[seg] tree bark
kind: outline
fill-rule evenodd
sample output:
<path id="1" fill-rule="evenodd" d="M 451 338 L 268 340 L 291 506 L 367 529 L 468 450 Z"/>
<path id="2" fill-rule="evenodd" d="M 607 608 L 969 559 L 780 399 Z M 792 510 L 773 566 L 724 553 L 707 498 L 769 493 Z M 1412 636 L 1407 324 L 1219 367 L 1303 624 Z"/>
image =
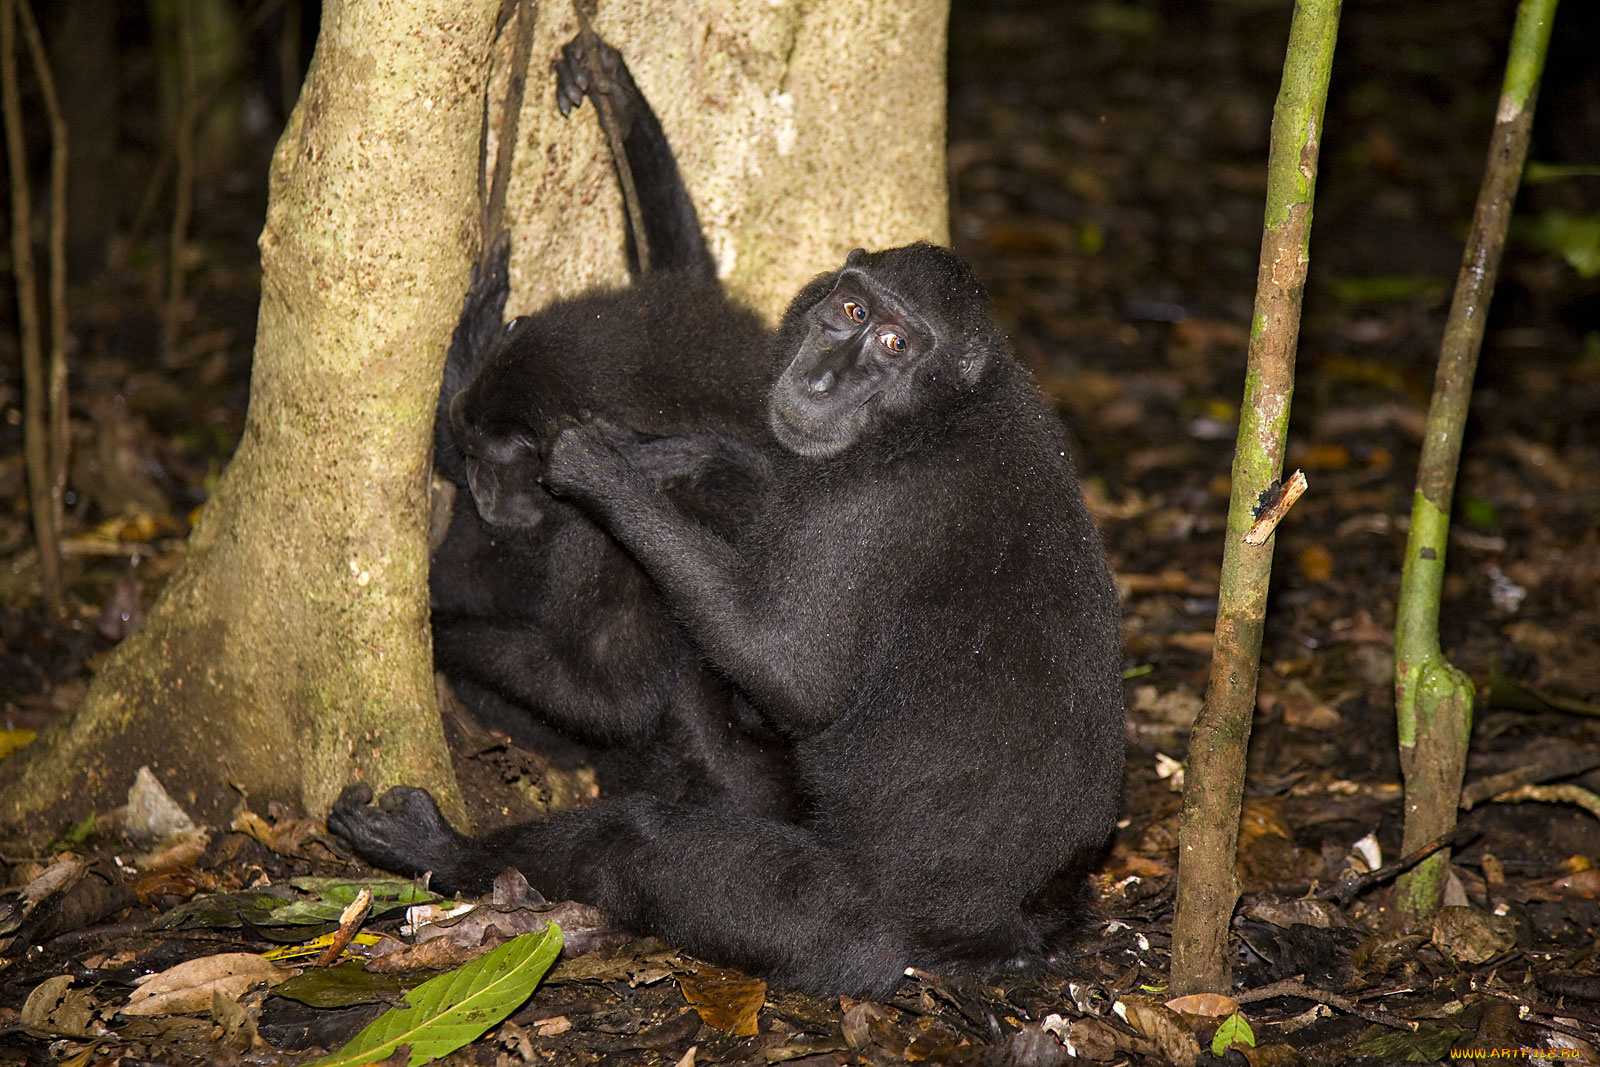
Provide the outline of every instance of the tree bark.
<path id="1" fill-rule="evenodd" d="M 222 816 L 242 790 L 255 802 L 278 797 L 320 814 L 346 782 L 427 784 L 461 818 L 435 705 L 426 596 L 426 480 L 431 427 L 442 359 L 479 240 L 477 184 L 483 94 L 504 79 L 510 34 L 491 47 L 497 0 L 328 0 L 312 70 L 275 157 L 267 225 L 261 240 L 264 280 L 249 416 L 241 445 L 191 537 L 189 555 L 136 635 L 118 650 L 75 715 L 9 762 L 16 776 L 0 788 L 0 819 L 59 817 L 120 803 L 137 765 L 149 763 L 173 795 L 205 820 Z M 806 278 L 837 265 L 850 248 L 946 238 L 943 66 L 946 6 L 936 0 L 886 6 L 869 0 L 777 5 L 718 0 L 630 0 L 602 5 L 594 28 L 620 49 L 661 116 L 732 290 L 773 316 Z M 512 311 L 526 311 L 558 295 L 625 279 L 620 201 L 591 108 L 563 121 L 555 109 L 550 64 L 578 27 L 565 5 L 539 4 L 507 214 L 514 245 Z"/>
<path id="2" fill-rule="evenodd" d="M 0 813 L 53 816 L 119 804 L 137 766 L 146 763 L 197 817 L 216 821 L 244 791 L 257 804 L 275 798 L 321 812 L 344 784 L 362 776 L 446 785 L 453 780 L 435 707 L 427 616 L 426 491 L 431 429 L 442 357 L 463 296 L 473 232 L 481 103 L 495 0 L 360 3 L 333 1 L 325 5 L 319 44 L 302 95 L 274 155 L 267 222 L 261 237 L 263 288 L 248 416 L 240 445 L 190 539 L 188 556 L 137 633 L 120 647 L 73 716 L 15 758 L 17 775 L 0 791 Z"/>
<path id="3" fill-rule="evenodd" d="M 944 66 L 948 5 L 932 0 L 887 4 L 866 0 L 776 4 L 718 0 L 604 2 L 593 20 L 595 30 L 623 53 L 638 84 L 661 118 L 727 285 L 734 294 L 774 320 L 804 281 L 839 264 L 852 247 L 886 247 L 920 239 L 947 242 Z M 518 313 L 597 284 L 624 284 L 622 205 L 605 143 L 588 105 L 566 120 L 555 109 L 550 64 L 579 28 L 569 5 L 540 3 L 521 127 L 518 164 L 506 208 L 513 235 L 511 312 Z"/>
<path id="4" fill-rule="evenodd" d="M 1400 760 L 1405 781 L 1405 810 L 1402 853 L 1410 854 L 1454 828 L 1471 729 L 1474 686 L 1468 677 L 1445 658 L 1439 642 L 1438 621 L 1454 487 L 1476 365 L 1508 226 L 1527 151 L 1539 83 L 1557 0 L 1521 0 L 1486 167 L 1444 335 L 1419 467 L 1404 561 L 1395 637 L 1395 691 Z M 1438 910 L 1451 852 L 1443 848 L 1400 877 L 1396 886 L 1397 912 L 1404 924 L 1415 925 Z"/>
<path id="5" fill-rule="evenodd" d="M 1177 993 L 1229 991 L 1231 970 L 1226 951 L 1229 923 L 1238 895 L 1235 862 L 1248 740 L 1255 706 L 1260 654 L 1274 542 L 1251 546 L 1245 539 L 1257 500 L 1282 471 L 1292 393 L 1301 301 L 1309 262 L 1309 238 L 1324 111 L 1341 0 L 1299 0 L 1295 7 L 1281 88 L 1274 108 L 1265 221 L 1245 385 L 1234 462 L 1211 671 L 1206 701 L 1191 731 L 1179 828 L 1179 871 L 1172 948 L 1172 989 Z"/>

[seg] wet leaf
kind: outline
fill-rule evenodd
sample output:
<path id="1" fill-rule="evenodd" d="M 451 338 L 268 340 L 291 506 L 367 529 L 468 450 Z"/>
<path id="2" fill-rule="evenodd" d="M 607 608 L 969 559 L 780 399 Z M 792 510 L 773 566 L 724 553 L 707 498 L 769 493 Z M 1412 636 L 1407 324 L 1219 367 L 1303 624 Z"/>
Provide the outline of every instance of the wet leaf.
<path id="1" fill-rule="evenodd" d="M 377 1018 L 337 1052 L 314 1063 L 313 1067 L 364 1064 L 387 1057 L 403 1045 L 410 1048 L 409 1067 L 443 1056 L 476 1039 L 526 1001 L 561 950 L 561 930 L 554 922 L 541 934 L 526 934 L 509 941 L 479 959 L 419 985 L 407 993 L 409 1007 L 392 1009 Z"/>
<path id="2" fill-rule="evenodd" d="M 1319 470 L 1345 470 L 1351 465 L 1351 456 L 1348 448 L 1344 444 L 1327 443 L 1310 446 L 1295 453 L 1294 465 L 1302 469 Z"/>
<path id="3" fill-rule="evenodd" d="M 1479 497 L 1464 495 L 1458 498 L 1457 506 L 1461 517 L 1468 523 L 1480 529 L 1490 529 L 1500 521 L 1498 511 L 1492 503 Z"/>
<path id="4" fill-rule="evenodd" d="M 766 983 L 735 971 L 704 967 L 694 974 L 678 974 L 678 983 L 685 998 L 698 1012 L 707 1025 L 740 1036 L 751 1036 L 758 1032 L 758 1015 L 766 999 Z"/>

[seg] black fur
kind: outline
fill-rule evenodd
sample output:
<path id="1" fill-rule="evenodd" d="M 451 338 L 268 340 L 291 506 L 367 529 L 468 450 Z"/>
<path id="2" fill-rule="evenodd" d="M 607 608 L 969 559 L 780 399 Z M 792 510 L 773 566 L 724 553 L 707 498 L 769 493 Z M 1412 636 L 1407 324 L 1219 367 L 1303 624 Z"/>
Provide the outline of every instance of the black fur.
<path id="1" fill-rule="evenodd" d="M 728 531 L 749 517 L 760 469 L 760 453 L 740 441 L 760 434 L 769 332 L 753 314 L 729 301 L 718 286 L 698 223 L 658 124 L 615 52 L 603 46 L 593 64 L 607 73 L 598 79 L 587 72 L 590 61 L 573 41 L 557 66 L 559 95 L 567 110 L 587 92 L 605 91 L 628 130 L 625 143 L 646 214 L 656 270 L 630 287 L 589 293 L 500 326 L 508 287 L 508 244 L 503 237 L 490 248 L 472 280 L 446 364 L 436 431 L 435 467 L 458 487 L 447 534 L 436 550 L 430 577 L 436 663 L 477 717 L 561 763 L 592 762 L 607 793 L 642 790 L 673 799 L 698 801 L 720 796 L 774 815 L 791 811 L 795 791 L 785 782 L 788 750 L 733 688 L 704 665 L 637 565 L 581 511 L 539 487 L 539 442 L 565 421 L 597 415 L 634 428 L 629 456 L 665 487 L 686 515 Z M 694 435 L 715 432 L 715 442 L 696 445 Z"/>
<path id="2" fill-rule="evenodd" d="M 790 746 L 785 769 L 804 797 L 798 815 L 775 815 L 729 791 L 692 802 L 632 791 L 585 809 L 467 839 L 447 825 L 424 790 L 392 789 L 375 809 L 364 786 L 341 795 L 328 824 L 369 860 L 401 872 L 431 871 L 442 887 L 483 888 L 505 865 L 517 866 L 542 893 L 594 902 L 617 923 L 664 937 L 697 954 L 818 993 L 887 994 L 907 966 L 1000 968 L 1045 960 L 1076 916 L 1070 901 L 1113 826 L 1123 757 L 1117 604 L 1097 533 L 1080 496 L 1059 421 L 993 327 L 982 292 L 963 263 L 946 250 L 920 244 L 870 255 L 862 253 L 802 289 L 784 318 L 764 386 L 766 433 L 759 456 L 749 454 L 745 428 L 702 423 L 680 438 L 640 440 L 671 428 L 640 426 L 632 409 L 559 431 L 545 461 L 543 481 L 596 518 L 639 563 L 698 649 Z M 748 490 L 733 521 L 699 520 L 661 486 L 665 479 L 714 467 Z M 537 428 L 493 424 L 475 449 L 504 454 L 525 477 Z M 530 373 L 502 388 L 520 406 L 550 387 Z M 578 339 L 576 352 L 607 353 L 605 340 Z M 578 414 L 585 403 L 563 395 L 560 411 Z"/>

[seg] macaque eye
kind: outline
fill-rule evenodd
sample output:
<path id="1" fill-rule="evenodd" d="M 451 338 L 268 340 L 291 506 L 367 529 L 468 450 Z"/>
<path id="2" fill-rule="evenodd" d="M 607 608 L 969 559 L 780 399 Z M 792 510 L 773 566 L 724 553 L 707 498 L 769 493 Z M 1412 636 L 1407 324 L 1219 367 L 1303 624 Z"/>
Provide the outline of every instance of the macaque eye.
<path id="1" fill-rule="evenodd" d="M 907 348 L 907 342 L 905 336 L 893 331 L 884 331 L 878 335 L 879 342 L 888 349 L 896 353 L 904 353 Z"/>
<path id="2" fill-rule="evenodd" d="M 848 300 L 843 303 L 843 312 L 853 321 L 859 323 L 864 322 L 867 317 L 867 312 L 865 308 L 857 302 Z"/>

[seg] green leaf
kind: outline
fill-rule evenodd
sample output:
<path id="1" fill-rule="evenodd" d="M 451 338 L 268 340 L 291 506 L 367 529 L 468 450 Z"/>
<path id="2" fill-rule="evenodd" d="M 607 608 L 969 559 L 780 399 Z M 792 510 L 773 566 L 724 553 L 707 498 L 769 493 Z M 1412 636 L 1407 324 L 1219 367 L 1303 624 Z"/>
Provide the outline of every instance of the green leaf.
<path id="1" fill-rule="evenodd" d="M 1559 254 L 1582 278 L 1589 279 L 1600 275 L 1600 213 L 1576 215 L 1558 209 L 1541 213 L 1518 230 L 1533 244 L 1547 251 Z"/>
<path id="2" fill-rule="evenodd" d="M 1256 1043 L 1255 1036 L 1251 1027 L 1243 1013 L 1237 1012 L 1224 1020 L 1218 1028 L 1212 1040 L 1211 1046 L 1213 1055 L 1220 1057 L 1235 1045 L 1253 1049 Z"/>
<path id="3" fill-rule="evenodd" d="M 382 1060 L 402 1045 L 410 1047 L 409 1067 L 443 1056 L 474 1040 L 525 1002 L 560 952 L 562 937 L 559 926 L 551 922 L 541 934 L 522 934 L 475 961 L 419 985 L 408 994 L 409 1007 L 393 1009 L 381 1015 L 335 1054 L 315 1062 L 311 1067 L 339 1067 Z"/>
<path id="4" fill-rule="evenodd" d="M 63 831 L 55 844 L 69 847 L 83 842 L 94 830 L 97 818 L 94 812 L 90 812 L 82 821 L 69 827 Z"/>
<path id="5" fill-rule="evenodd" d="M 1492 503 L 1481 498 L 1469 495 L 1462 495 L 1459 501 L 1459 509 L 1462 518 L 1471 525 L 1480 529 L 1491 529 L 1498 521 L 1498 512 Z"/>
<path id="6" fill-rule="evenodd" d="M 1600 165 L 1592 164 L 1558 164 L 1529 161 L 1525 166 L 1522 180 L 1524 184 L 1541 183 L 1577 177 L 1600 177 Z"/>

